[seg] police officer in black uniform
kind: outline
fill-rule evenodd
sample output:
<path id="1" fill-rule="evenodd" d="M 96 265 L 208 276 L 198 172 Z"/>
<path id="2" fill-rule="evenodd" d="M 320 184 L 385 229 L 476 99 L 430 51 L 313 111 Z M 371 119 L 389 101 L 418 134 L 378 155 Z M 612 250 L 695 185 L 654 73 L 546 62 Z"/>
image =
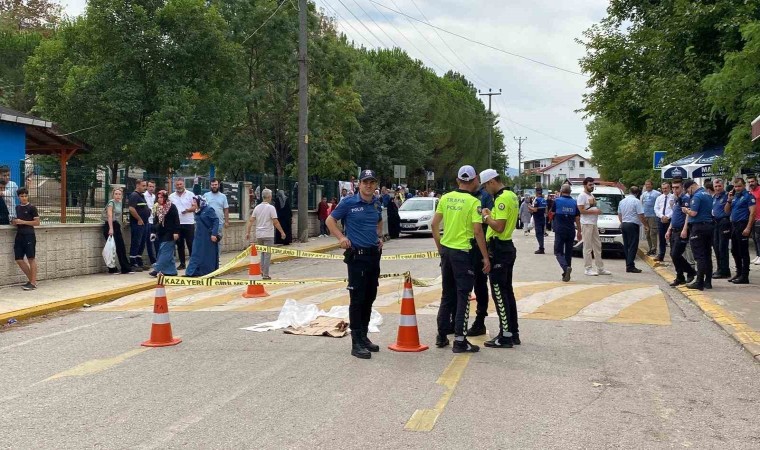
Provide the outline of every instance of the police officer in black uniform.
<path id="1" fill-rule="evenodd" d="M 711 254 L 714 229 L 712 214 L 713 199 L 705 190 L 692 180 L 684 182 L 684 188 L 690 196 L 690 205 L 682 211 L 687 215 L 686 225 L 682 231 L 681 237 L 685 239 L 688 232 L 689 241 L 697 266 L 697 277 L 692 283 L 686 285 L 687 288 L 700 290 L 712 289 L 712 279 L 713 267 Z"/>
<path id="2" fill-rule="evenodd" d="M 382 248 L 382 226 L 381 203 L 374 195 L 378 183 L 375 172 L 371 170 L 363 170 L 360 177 L 359 192 L 352 197 L 345 197 L 326 220 L 326 224 L 332 235 L 339 240 L 341 248 L 345 249 L 344 260 L 348 267 L 348 287 L 350 298 L 349 317 L 352 339 L 352 356 L 364 359 L 371 359 L 371 352 L 379 352 L 379 346 L 371 342 L 367 336 L 372 307 L 377 295 L 378 284 L 380 272 L 380 260 Z M 340 220 L 345 220 L 345 236 L 338 226 Z"/>

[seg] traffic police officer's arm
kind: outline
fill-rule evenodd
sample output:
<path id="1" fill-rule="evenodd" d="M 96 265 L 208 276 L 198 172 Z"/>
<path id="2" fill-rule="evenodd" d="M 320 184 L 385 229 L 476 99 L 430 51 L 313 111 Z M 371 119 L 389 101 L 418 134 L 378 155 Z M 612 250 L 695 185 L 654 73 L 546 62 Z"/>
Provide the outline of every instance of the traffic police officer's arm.
<path id="1" fill-rule="evenodd" d="M 482 225 L 483 221 L 480 213 L 477 208 L 477 204 L 476 202 L 471 214 L 471 219 L 474 235 L 475 238 L 483 259 L 483 273 L 490 273 L 490 260 L 486 244 Z"/>
<path id="2" fill-rule="evenodd" d="M 431 222 L 432 235 L 436 246 L 440 254 L 441 250 L 440 237 L 440 225 L 443 218 L 442 213 L 436 211 L 433 217 L 432 224 Z"/>
<path id="3" fill-rule="evenodd" d="M 491 211 L 487 208 L 482 209 L 483 222 L 491 228 L 497 233 L 502 233 L 505 228 L 507 223 L 507 219 L 494 219 L 491 215 Z"/>

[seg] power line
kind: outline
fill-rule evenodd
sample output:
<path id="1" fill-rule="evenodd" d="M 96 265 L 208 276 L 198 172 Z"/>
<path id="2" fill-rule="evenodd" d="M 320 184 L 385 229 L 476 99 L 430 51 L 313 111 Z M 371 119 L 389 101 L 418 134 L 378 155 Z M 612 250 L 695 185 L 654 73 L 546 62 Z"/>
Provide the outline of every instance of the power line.
<path id="1" fill-rule="evenodd" d="M 241 45 L 246 43 L 248 39 L 249 39 L 253 36 L 262 28 L 268 23 L 270 19 L 275 16 L 280 9 L 285 3 L 287 1 L 283 0 L 281 2 L 272 14 L 255 30 L 247 37 L 242 41 Z"/>
<path id="2" fill-rule="evenodd" d="M 457 33 L 453 32 L 423 21 L 408 15 L 400 11 L 396 10 L 374 0 L 367 0 L 396 13 L 441 31 L 468 41 L 491 49 L 508 55 L 516 57 L 544 66 L 565 72 L 586 77 L 583 73 L 567 69 L 518 54 L 487 44 Z"/>
<path id="3" fill-rule="evenodd" d="M 529 127 L 511 119 L 508 118 L 506 119 L 515 124 L 524 128 L 542 135 L 549 138 L 581 149 L 586 151 L 586 147 L 575 144 L 561 139 L 548 134 Z"/>
<path id="4" fill-rule="evenodd" d="M 438 37 L 444 44 L 453 55 L 479 80 L 486 85 L 494 85 L 491 83 L 489 83 L 482 78 L 456 53 L 442 37 L 437 29 L 433 28 L 433 29 Z M 430 21 L 416 3 L 415 0 L 411 0 L 413 4 L 419 13 L 420 13 L 427 24 L 430 25 Z"/>
<path id="5" fill-rule="evenodd" d="M 440 66 L 434 61 L 430 58 L 427 58 L 427 55 L 414 44 L 412 40 L 407 37 L 399 28 L 394 25 L 392 20 L 390 20 L 375 4 L 371 4 L 395 30 L 410 43 L 410 44 L 419 54 L 428 59 L 429 59 L 431 64 L 440 70 L 445 73 L 447 71 Z"/>
<path id="6" fill-rule="evenodd" d="M 409 16 L 403 13 L 400 13 L 406 17 L 409 22 L 418 34 L 423 37 L 423 38 L 428 44 L 432 48 L 439 54 L 450 67 L 456 70 L 453 63 L 450 62 L 425 35 L 421 32 L 419 30 L 413 22 L 409 20 Z M 400 7 L 396 4 L 395 0 L 391 0 L 395 7 L 400 9 Z M 371 0 L 369 0 L 373 3 L 377 3 Z M 383 6 L 382 4 L 378 3 L 378 5 Z M 416 21 L 417 19 L 412 18 Z"/>
<path id="7" fill-rule="evenodd" d="M 323 0 L 323 2 L 331 11 L 335 13 L 338 18 L 340 18 L 342 24 L 347 25 L 359 36 L 360 36 L 370 48 L 374 49 L 376 45 L 373 45 L 369 39 L 368 39 L 351 24 L 351 22 L 344 19 L 342 15 L 331 5 L 326 1 L 328 0 Z"/>
<path id="8" fill-rule="evenodd" d="M 380 30 L 386 37 L 388 37 L 395 47 L 400 48 L 402 47 L 396 43 L 394 39 L 389 35 L 385 31 L 382 27 L 380 27 L 377 23 L 356 0 L 352 0 L 361 10 Z"/>
<path id="9" fill-rule="evenodd" d="M 344 4 L 342 0 L 338 0 L 338 1 L 356 20 L 380 43 L 382 47 L 389 47 L 372 32 L 363 21 L 362 21 Z"/>

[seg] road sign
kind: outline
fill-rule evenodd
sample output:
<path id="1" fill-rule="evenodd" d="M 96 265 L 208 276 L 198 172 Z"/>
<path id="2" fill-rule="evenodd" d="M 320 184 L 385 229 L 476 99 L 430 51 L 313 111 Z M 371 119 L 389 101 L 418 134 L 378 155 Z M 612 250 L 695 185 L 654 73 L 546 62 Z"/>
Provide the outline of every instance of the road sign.
<path id="1" fill-rule="evenodd" d="M 435 179 L 435 175 L 433 171 L 426 171 L 426 180 L 429 181 L 434 181 Z"/>
<path id="2" fill-rule="evenodd" d="M 664 159 L 668 152 L 664 151 L 654 151 L 653 154 L 653 168 L 654 170 L 658 170 L 662 169 Z"/>
<path id="3" fill-rule="evenodd" d="M 406 177 L 406 166 L 404 165 L 394 165 L 394 178 L 401 179 L 405 179 Z"/>
<path id="4" fill-rule="evenodd" d="M 760 115 L 751 122 L 751 133 L 752 141 L 754 141 L 760 138 Z"/>

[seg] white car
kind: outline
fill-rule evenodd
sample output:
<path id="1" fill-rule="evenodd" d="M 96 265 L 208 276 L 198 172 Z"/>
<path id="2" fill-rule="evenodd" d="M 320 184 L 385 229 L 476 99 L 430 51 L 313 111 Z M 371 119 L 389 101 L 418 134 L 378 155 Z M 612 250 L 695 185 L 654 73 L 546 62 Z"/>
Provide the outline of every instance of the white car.
<path id="1" fill-rule="evenodd" d="M 400 232 L 406 234 L 432 234 L 432 228 L 431 226 L 436 207 L 439 199 L 431 197 L 414 197 L 404 201 L 399 209 L 400 223 Z M 441 233 L 443 230 L 443 224 L 441 224 Z"/>
<path id="2" fill-rule="evenodd" d="M 603 186 L 595 186 L 593 194 L 602 213 L 598 217 L 598 225 L 603 251 L 607 250 L 619 252 L 623 252 L 623 242 L 621 226 L 617 213 L 619 204 L 625 196 L 623 191 L 617 187 Z M 583 192 L 584 186 L 572 186 L 571 196 L 575 199 Z M 574 248 L 575 253 L 583 251 L 583 242 L 575 241 Z"/>

